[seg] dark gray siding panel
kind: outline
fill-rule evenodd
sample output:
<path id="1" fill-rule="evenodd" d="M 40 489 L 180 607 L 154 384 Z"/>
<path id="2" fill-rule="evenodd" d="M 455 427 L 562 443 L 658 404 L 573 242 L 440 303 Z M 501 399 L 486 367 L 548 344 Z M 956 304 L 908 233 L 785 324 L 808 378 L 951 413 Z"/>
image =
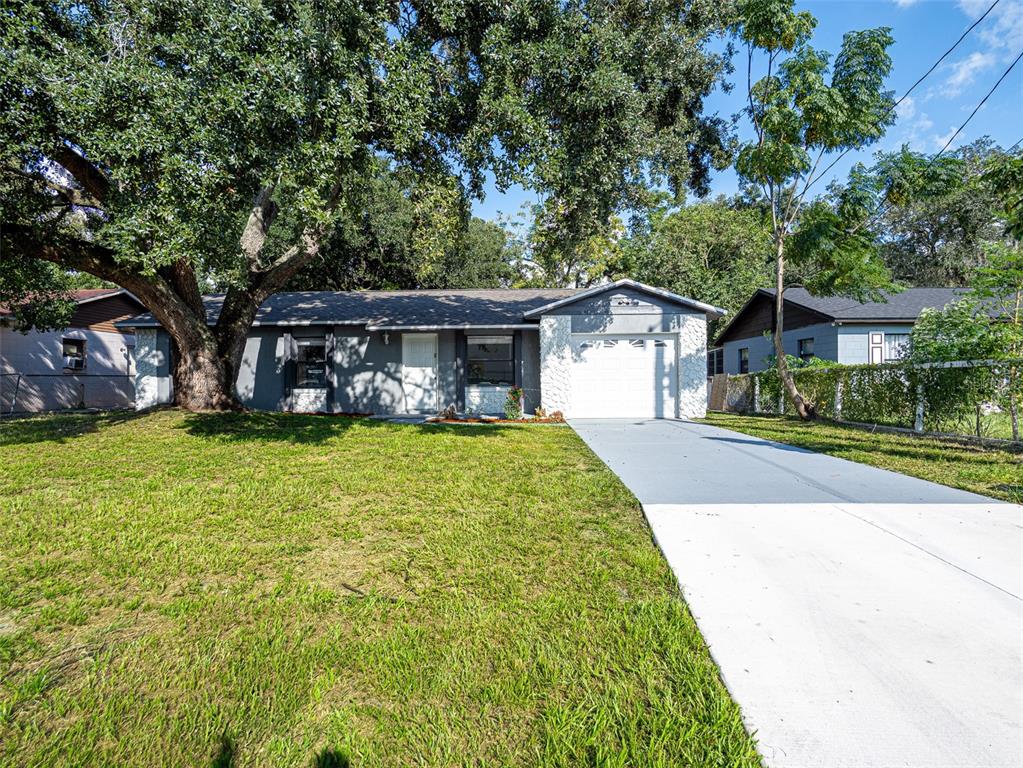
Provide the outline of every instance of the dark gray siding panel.
<path id="1" fill-rule="evenodd" d="M 457 407 L 458 395 L 457 390 L 458 384 L 456 331 L 446 330 L 438 333 L 438 369 L 440 393 L 440 406 L 442 410 L 450 406 Z"/>
<path id="2" fill-rule="evenodd" d="M 686 314 L 696 314 L 702 316 L 702 313 L 695 312 L 685 313 L 666 313 L 659 310 L 655 313 L 635 314 L 573 315 L 571 319 L 571 333 L 614 333 L 623 334 L 676 332 L 681 326 L 680 318 Z"/>
<path id="3" fill-rule="evenodd" d="M 405 412 L 402 384 L 402 333 L 367 332 L 362 326 L 337 326 L 334 331 L 335 353 L 336 407 L 338 411 L 383 414 L 399 414 Z M 441 408 L 457 402 L 456 340 L 454 331 L 438 332 L 438 371 Z"/>
<path id="4" fill-rule="evenodd" d="M 525 414 L 532 414 L 541 403 L 540 394 L 540 355 L 539 332 L 530 330 L 522 330 L 521 335 L 521 351 L 520 368 L 524 399 Z"/>
<path id="5" fill-rule="evenodd" d="M 386 343 L 383 332 L 367 332 L 363 327 L 337 326 L 334 331 L 335 347 L 334 357 L 336 388 L 336 406 L 339 411 L 369 413 L 401 413 L 404 409 L 401 385 L 401 334 L 389 333 Z"/>
<path id="6" fill-rule="evenodd" d="M 258 328 L 251 331 L 247 338 L 236 385 L 236 391 L 241 402 L 247 407 L 260 410 L 283 410 L 285 405 L 285 387 L 283 369 L 283 337 L 279 328 Z"/>

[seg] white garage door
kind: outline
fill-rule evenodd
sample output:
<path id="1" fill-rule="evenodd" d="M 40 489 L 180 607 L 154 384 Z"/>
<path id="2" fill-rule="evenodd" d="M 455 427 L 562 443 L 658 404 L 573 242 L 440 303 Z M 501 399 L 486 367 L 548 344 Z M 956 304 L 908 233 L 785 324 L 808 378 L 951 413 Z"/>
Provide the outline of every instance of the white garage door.
<path id="1" fill-rule="evenodd" d="M 642 335 L 638 336 L 572 336 L 572 393 L 570 415 L 574 417 L 656 417 L 673 418 L 676 414 L 677 385 L 675 340 L 673 336 Z"/>

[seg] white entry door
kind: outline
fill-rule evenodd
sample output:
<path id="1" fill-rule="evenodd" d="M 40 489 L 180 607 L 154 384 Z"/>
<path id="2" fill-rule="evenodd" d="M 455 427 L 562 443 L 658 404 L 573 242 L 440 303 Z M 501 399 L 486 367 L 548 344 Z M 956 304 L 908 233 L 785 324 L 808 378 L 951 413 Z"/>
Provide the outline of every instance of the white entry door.
<path id="1" fill-rule="evenodd" d="M 405 412 L 410 413 L 436 413 L 439 409 L 437 334 L 402 334 L 402 383 L 405 402 Z"/>
<path id="2" fill-rule="evenodd" d="M 575 336 L 572 341 L 572 382 L 571 417 L 621 417 L 674 418 L 677 413 L 677 380 L 675 338 L 668 336 Z"/>

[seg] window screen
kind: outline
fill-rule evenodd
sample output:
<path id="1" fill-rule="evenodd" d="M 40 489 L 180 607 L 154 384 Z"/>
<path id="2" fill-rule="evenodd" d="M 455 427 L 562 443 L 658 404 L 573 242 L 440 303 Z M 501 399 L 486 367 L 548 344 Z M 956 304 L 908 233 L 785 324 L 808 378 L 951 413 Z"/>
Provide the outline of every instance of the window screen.
<path id="1" fill-rule="evenodd" d="M 901 360 L 907 356 L 909 349 L 910 334 L 902 334 L 886 333 L 884 336 L 884 360 L 887 362 Z"/>
<path id="2" fill-rule="evenodd" d="M 511 336 L 494 336 L 492 337 L 469 337 L 467 344 L 467 377 L 469 385 L 514 385 L 513 341 Z"/>
<path id="3" fill-rule="evenodd" d="M 296 388 L 319 388 L 326 387 L 326 345 L 324 340 L 318 339 L 297 339 L 298 351 L 296 362 Z"/>
<path id="4" fill-rule="evenodd" d="M 739 362 L 739 373 L 749 373 L 749 348 L 741 348 L 738 350 Z"/>

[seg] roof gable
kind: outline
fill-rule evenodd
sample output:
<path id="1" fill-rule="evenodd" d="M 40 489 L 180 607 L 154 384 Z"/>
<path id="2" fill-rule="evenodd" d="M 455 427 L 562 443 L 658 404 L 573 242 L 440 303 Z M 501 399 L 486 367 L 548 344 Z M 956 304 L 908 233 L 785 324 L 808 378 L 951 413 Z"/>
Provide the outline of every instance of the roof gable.
<path id="1" fill-rule="evenodd" d="M 564 308 L 583 300 L 604 294 L 611 294 L 610 299 L 614 301 L 614 292 L 624 288 L 631 289 L 657 299 L 671 303 L 690 310 L 697 310 L 716 317 L 725 316 L 726 310 L 687 298 L 674 293 L 629 279 L 622 279 L 611 283 L 576 292 L 569 296 L 531 310 L 525 313 L 525 318 L 538 318 L 542 315 Z M 624 297 L 623 302 L 631 302 L 632 298 Z"/>
<path id="2" fill-rule="evenodd" d="M 840 296 L 813 296 L 805 288 L 793 287 L 785 290 L 786 330 L 792 330 L 818 322 L 853 323 L 914 323 L 925 308 L 941 309 L 962 297 L 967 291 L 961 288 L 908 288 L 903 291 L 884 293 L 885 300 L 861 302 L 852 298 Z M 717 343 L 753 337 L 773 328 L 773 313 L 774 289 L 759 289 L 719 334 Z M 761 316 L 765 304 L 771 306 L 771 320 L 766 324 Z"/>

